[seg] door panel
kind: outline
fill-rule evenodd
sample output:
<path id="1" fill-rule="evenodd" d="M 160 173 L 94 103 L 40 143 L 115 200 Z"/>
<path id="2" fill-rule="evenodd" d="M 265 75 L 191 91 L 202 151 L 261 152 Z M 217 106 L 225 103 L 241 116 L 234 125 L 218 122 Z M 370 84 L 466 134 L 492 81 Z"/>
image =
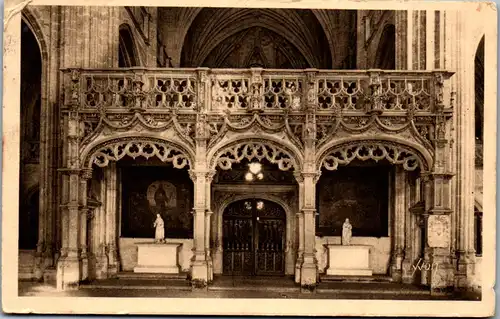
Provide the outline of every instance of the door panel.
<path id="1" fill-rule="evenodd" d="M 282 207 L 274 202 L 258 199 L 241 200 L 230 204 L 224 213 L 223 220 L 223 273 L 231 275 L 261 275 L 284 274 L 284 250 L 286 222 L 286 215 Z"/>

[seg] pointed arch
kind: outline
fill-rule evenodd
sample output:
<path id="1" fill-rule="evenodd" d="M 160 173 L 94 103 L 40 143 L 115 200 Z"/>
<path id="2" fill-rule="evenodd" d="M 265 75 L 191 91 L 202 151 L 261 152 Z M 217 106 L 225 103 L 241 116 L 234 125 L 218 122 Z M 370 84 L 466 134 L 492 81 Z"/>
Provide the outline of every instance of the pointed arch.
<path id="1" fill-rule="evenodd" d="M 347 165 L 352 161 L 356 159 L 363 160 L 387 160 L 394 165 L 401 164 L 405 170 L 413 171 L 419 168 L 423 171 L 428 171 L 432 169 L 433 165 L 433 159 L 430 153 L 422 147 L 399 138 L 379 138 L 368 139 L 365 137 L 359 138 L 348 138 L 330 143 L 317 152 L 317 169 L 337 170 L 340 165 Z"/>
<path id="2" fill-rule="evenodd" d="M 132 31 L 128 24 L 124 23 L 119 26 L 119 67 L 133 67 L 139 65 L 139 60 L 135 43 Z"/>
<path id="3" fill-rule="evenodd" d="M 104 167 L 108 165 L 110 161 L 118 161 L 127 156 L 134 158 L 141 157 L 147 158 L 156 157 L 163 162 L 170 162 L 174 167 L 179 169 L 191 167 L 195 156 L 186 148 L 178 143 L 167 139 L 141 136 L 129 136 L 127 137 L 114 138 L 100 142 L 84 151 L 81 158 L 83 158 L 82 166 L 90 168 L 94 165 L 100 167 Z"/>
<path id="4" fill-rule="evenodd" d="M 231 169 L 233 163 L 238 163 L 245 159 L 250 161 L 255 159 L 260 160 L 266 158 L 270 163 L 278 165 L 279 169 L 285 171 L 292 170 L 301 171 L 302 166 L 300 153 L 296 151 L 280 142 L 267 138 L 253 138 L 243 137 L 226 143 L 215 150 L 210 152 L 207 157 L 210 169 L 214 170 L 218 167 L 224 170 Z"/>
<path id="5" fill-rule="evenodd" d="M 387 24 L 384 28 L 382 32 L 381 38 L 378 46 L 374 63 L 374 68 L 381 69 L 385 69 L 394 70 L 396 66 L 395 67 L 396 56 L 395 58 L 396 50 L 395 44 L 396 42 L 396 34 L 395 25 L 391 24 Z"/>

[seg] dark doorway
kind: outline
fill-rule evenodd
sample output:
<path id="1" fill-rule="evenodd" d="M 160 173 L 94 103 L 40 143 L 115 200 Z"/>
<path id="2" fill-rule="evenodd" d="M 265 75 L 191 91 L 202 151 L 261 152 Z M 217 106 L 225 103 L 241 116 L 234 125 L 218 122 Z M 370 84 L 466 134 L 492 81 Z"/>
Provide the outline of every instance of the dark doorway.
<path id="1" fill-rule="evenodd" d="M 285 249 L 286 213 L 281 206 L 271 201 L 256 198 L 237 201 L 229 205 L 224 212 L 223 219 L 223 274 L 228 275 L 284 275 L 285 263 L 284 253 Z"/>
<path id="2" fill-rule="evenodd" d="M 36 249 L 38 238 L 39 209 L 39 191 L 35 191 L 29 197 L 27 201 L 21 203 L 20 207 L 19 222 L 19 249 L 24 249 L 29 250 Z"/>

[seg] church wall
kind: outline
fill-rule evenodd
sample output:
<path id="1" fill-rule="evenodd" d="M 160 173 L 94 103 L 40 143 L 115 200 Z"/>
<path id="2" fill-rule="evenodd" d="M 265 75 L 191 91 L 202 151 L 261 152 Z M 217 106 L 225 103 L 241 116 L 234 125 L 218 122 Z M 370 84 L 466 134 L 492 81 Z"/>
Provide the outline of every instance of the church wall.
<path id="1" fill-rule="evenodd" d="M 123 271 L 133 271 L 134 267 L 137 266 L 138 252 L 137 244 L 144 243 L 151 243 L 153 239 L 143 238 L 119 238 L 119 247 L 120 263 Z M 178 254 L 178 263 L 180 266 L 182 272 L 188 272 L 190 267 L 190 261 L 193 255 L 192 249 L 193 247 L 193 239 L 172 239 L 166 238 L 166 243 L 183 243 Z"/>
<path id="2" fill-rule="evenodd" d="M 385 237 L 378 238 L 372 237 L 354 237 L 350 240 L 352 245 L 363 245 L 370 246 L 370 266 L 374 274 L 384 275 L 388 273 L 391 253 L 391 237 Z M 316 253 L 316 257 L 318 261 L 318 271 L 323 275 L 328 267 L 328 252 L 325 246 L 328 244 L 341 245 L 341 236 L 326 236 L 324 237 L 316 237 L 315 245 Z"/>
<path id="3" fill-rule="evenodd" d="M 157 65 L 156 56 L 157 52 L 156 48 L 158 43 L 157 38 L 157 8 L 148 7 L 146 9 L 150 15 L 149 29 L 145 30 L 147 42 L 136 27 L 134 22 L 129 12 L 124 8 L 120 8 L 120 23 L 114 27 L 118 29 L 121 24 L 125 23 L 129 25 L 132 31 L 134 41 L 138 54 L 139 66 L 150 67 L 156 67 Z M 117 38 L 113 40 L 119 41 Z"/>
<path id="4" fill-rule="evenodd" d="M 369 11 L 358 11 L 357 24 L 357 66 L 356 64 L 357 69 L 366 69 L 373 68 L 373 66 L 379 44 L 384 29 L 387 24 L 395 24 L 395 16 L 394 11 L 371 10 Z M 371 25 L 375 29 L 370 30 L 370 35 L 367 37 L 366 33 L 365 22 L 368 16 L 376 21 Z"/>

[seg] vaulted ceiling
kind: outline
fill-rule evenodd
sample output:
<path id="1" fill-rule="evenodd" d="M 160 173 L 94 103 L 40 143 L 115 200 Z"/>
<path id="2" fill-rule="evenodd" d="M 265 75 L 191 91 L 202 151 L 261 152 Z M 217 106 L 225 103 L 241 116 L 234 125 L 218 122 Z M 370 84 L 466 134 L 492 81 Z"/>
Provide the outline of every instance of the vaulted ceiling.
<path id="1" fill-rule="evenodd" d="M 166 38 L 164 42 L 169 43 L 174 59 L 179 56 L 179 66 L 186 67 L 206 66 L 214 61 L 224 64 L 221 56 L 214 57 L 210 55 L 223 54 L 226 58 L 231 55 L 246 54 L 248 59 L 251 53 L 247 52 L 233 53 L 250 42 L 243 35 L 251 30 L 250 35 L 257 31 L 276 40 L 281 44 L 288 46 L 289 50 L 282 48 L 281 52 L 289 53 L 287 59 L 292 67 L 337 68 L 354 68 L 354 65 L 349 65 L 345 63 L 347 56 L 355 54 L 356 32 L 356 11 L 342 10 L 265 9 L 241 8 L 159 8 L 159 33 L 163 33 Z M 267 59 L 271 67 L 281 67 L 277 64 L 269 61 L 274 58 L 261 53 L 262 57 Z M 254 48 L 263 51 L 259 43 L 255 42 Z M 247 61 L 242 56 L 241 61 Z M 305 65 L 300 64 L 302 59 Z M 247 67 L 243 65 L 235 67 Z"/>

